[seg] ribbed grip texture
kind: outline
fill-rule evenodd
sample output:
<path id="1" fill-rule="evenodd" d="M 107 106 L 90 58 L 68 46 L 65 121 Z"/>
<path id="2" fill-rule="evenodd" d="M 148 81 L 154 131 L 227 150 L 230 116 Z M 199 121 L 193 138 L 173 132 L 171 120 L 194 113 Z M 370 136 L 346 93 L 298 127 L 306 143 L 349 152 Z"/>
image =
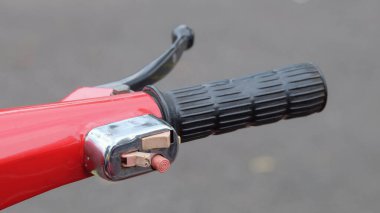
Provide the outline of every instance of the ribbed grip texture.
<path id="1" fill-rule="evenodd" d="M 183 142 L 189 141 L 205 137 L 214 134 L 219 134 L 228 132 L 249 126 L 256 126 L 276 122 L 282 119 L 288 119 L 303 116 L 322 111 L 327 101 L 327 89 L 323 78 L 318 68 L 311 64 L 300 64 L 261 73 L 243 78 L 219 81 L 181 89 L 174 90 L 161 94 L 168 108 L 166 116 L 168 120 L 177 130 Z"/>

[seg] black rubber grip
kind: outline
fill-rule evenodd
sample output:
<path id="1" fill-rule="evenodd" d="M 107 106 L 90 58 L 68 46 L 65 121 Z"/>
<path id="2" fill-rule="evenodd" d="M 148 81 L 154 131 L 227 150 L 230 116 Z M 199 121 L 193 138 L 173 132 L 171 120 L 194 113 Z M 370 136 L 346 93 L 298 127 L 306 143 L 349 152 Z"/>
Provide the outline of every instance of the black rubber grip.
<path id="1" fill-rule="evenodd" d="M 325 81 L 318 67 L 312 64 L 307 63 L 295 65 L 273 70 L 242 78 L 219 81 L 186 88 L 173 90 L 168 92 L 161 92 L 153 87 L 148 87 L 144 90 L 154 96 L 159 104 L 164 115 L 164 119 L 174 127 L 182 138 L 182 142 L 185 142 L 205 137 L 214 134 L 219 134 L 228 132 L 249 126 L 257 126 L 276 122 L 280 120 L 306 116 L 323 110 L 326 104 L 327 98 L 327 89 Z"/>

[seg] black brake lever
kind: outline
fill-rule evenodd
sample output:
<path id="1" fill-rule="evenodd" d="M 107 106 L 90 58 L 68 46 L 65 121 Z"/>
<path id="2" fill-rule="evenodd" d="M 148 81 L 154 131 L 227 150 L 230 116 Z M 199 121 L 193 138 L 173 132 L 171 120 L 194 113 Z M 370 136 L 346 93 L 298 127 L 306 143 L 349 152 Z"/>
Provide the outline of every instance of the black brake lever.
<path id="1" fill-rule="evenodd" d="M 179 60 L 181 56 L 184 51 L 189 49 L 193 46 L 194 40 L 194 34 L 192 29 L 185 25 L 180 25 L 175 28 L 172 32 L 172 45 L 161 55 L 136 73 L 121 80 L 97 86 L 97 87 L 119 89 L 117 88 L 128 86 L 130 90 L 138 91 L 143 89 L 147 85 L 153 84 L 157 82 L 163 78 L 172 70 Z"/>

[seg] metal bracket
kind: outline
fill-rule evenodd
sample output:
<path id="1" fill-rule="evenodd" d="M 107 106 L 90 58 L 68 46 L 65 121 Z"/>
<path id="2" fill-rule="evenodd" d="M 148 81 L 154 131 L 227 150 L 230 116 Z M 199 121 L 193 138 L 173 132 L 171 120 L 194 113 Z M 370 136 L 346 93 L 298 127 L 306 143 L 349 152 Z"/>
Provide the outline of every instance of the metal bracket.
<path id="1" fill-rule="evenodd" d="M 172 30 L 172 45 L 163 54 L 140 70 L 134 74 L 128 77 L 121 80 L 97 86 L 97 87 L 108 88 L 117 88 L 121 85 L 127 85 L 131 90 L 138 91 L 143 89 L 146 85 L 153 84 L 157 82 L 163 78 L 172 70 L 179 60 L 181 56 L 184 51 L 189 49 L 193 46 L 194 40 L 194 34 L 192 29 L 185 25 L 181 25 Z"/>

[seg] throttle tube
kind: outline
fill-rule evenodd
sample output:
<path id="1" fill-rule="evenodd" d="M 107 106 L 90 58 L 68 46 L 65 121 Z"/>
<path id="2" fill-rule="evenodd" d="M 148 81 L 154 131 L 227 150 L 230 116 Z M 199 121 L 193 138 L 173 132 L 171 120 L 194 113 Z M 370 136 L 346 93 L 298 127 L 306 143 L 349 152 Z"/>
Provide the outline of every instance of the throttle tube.
<path id="1" fill-rule="evenodd" d="M 306 116 L 323 110 L 327 101 L 327 88 L 326 83 L 322 74 L 318 67 L 309 63 L 304 63 L 264 72 L 246 77 L 213 82 L 185 88 L 172 90 L 167 92 L 161 92 L 156 88 L 152 86 L 145 87 L 145 91 L 154 97 L 162 112 L 165 120 L 173 126 L 182 138 L 182 142 L 190 141 L 206 137 L 213 134 L 220 134 L 230 132 L 242 128 L 250 126 L 257 126 L 276 122 L 280 120 Z"/>

